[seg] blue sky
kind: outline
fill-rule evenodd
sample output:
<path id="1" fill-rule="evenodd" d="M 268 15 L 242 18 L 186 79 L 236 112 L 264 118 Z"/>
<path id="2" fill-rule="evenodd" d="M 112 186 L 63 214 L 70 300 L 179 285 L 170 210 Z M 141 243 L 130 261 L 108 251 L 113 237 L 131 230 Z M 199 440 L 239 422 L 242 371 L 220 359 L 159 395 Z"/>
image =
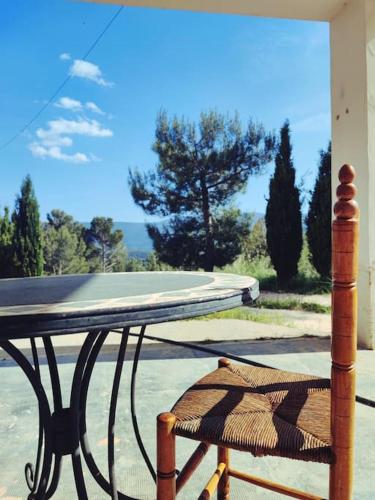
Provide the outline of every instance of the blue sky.
<path id="1" fill-rule="evenodd" d="M 237 110 L 245 125 L 250 117 L 263 123 L 266 128 L 277 131 L 287 117 L 290 121 L 298 183 L 302 178 L 306 189 L 311 189 L 316 175 L 320 149 L 327 147 L 330 136 L 329 29 L 327 23 L 319 23 L 145 9 L 125 8 L 84 64 L 77 63 L 119 7 L 57 0 L 14 1 L 5 3 L 0 20 L 0 49 L 2 64 L 0 83 L 0 144 L 4 143 L 26 123 L 69 74 L 73 75 L 56 100 L 27 131 L 0 153 L 1 182 L 0 207 L 7 205 L 13 208 L 15 196 L 25 175 L 31 175 L 39 202 L 42 219 L 53 208 L 63 209 L 81 221 L 88 221 L 96 215 L 110 216 L 119 221 L 145 222 L 146 216 L 132 201 L 127 185 L 127 171 L 129 166 L 147 169 L 155 165 L 157 158 L 151 150 L 157 112 L 161 109 L 196 121 L 201 111 L 213 108 L 225 113 Z M 270 165 L 263 176 L 250 178 L 246 193 L 239 195 L 237 201 L 242 210 L 264 212 L 269 179 L 274 167 Z"/>

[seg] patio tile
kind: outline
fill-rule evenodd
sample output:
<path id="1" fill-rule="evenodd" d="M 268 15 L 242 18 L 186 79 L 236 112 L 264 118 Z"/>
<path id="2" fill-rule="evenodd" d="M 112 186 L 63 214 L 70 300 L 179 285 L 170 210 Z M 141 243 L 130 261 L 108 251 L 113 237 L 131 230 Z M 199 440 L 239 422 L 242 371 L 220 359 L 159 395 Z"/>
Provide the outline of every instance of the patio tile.
<path id="1" fill-rule="evenodd" d="M 155 417 L 159 412 L 168 410 L 185 389 L 197 379 L 216 367 L 217 359 L 191 350 L 156 344 L 144 346 L 138 371 L 137 390 L 137 413 L 142 436 L 153 462 L 155 454 Z M 0 497 L 26 498 L 27 490 L 23 473 L 24 463 L 35 460 L 36 443 L 38 434 L 36 400 L 19 368 L 7 362 L 0 364 L 0 375 L 3 382 L 0 386 L 0 472 Z M 245 356 L 254 360 L 282 368 L 328 376 L 330 369 L 329 342 L 325 339 L 282 340 L 222 343 L 214 344 L 214 348 Z M 130 362 L 126 362 L 121 383 L 116 425 L 116 463 L 119 489 L 135 497 L 146 500 L 154 498 L 154 486 L 143 463 L 132 432 L 130 414 L 129 394 Z M 236 468 L 320 494 L 326 494 L 328 481 L 327 466 L 320 464 L 312 464 L 270 457 L 254 458 L 249 454 L 232 452 L 232 464 Z M 106 432 L 110 394 L 115 364 L 115 352 L 112 346 L 95 366 L 89 394 L 88 407 L 88 431 L 92 452 L 102 473 L 107 477 L 106 452 Z M 373 447 L 375 427 L 375 409 L 357 405 L 357 434 L 355 499 L 372 500 L 375 496 L 375 488 L 372 479 L 375 469 L 375 453 Z M 374 398 L 375 353 L 370 351 L 358 351 L 358 394 Z M 179 498 L 190 500 L 197 496 L 215 466 L 215 452 L 213 448 Z M 232 485 L 232 499 L 271 499 L 284 498 L 279 495 L 233 480 Z M 76 498 L 69 457 L 66 456 L 61 479 L 61 486 L 54 498 L 59 499 Z M 74 355 L 61 356 L 60 372 L 66 402 L 74 366 L 73 361 Z M 177 440 L 178 452 L 178 463 L 180 467 L 197 444 L 181 438 Z M 106 497 L 87 472 L 87 484 L 90 500 L 100 500 Z M 48 382 L 47 366 L 43 364 L 41 368 L 43 379 Z"/>

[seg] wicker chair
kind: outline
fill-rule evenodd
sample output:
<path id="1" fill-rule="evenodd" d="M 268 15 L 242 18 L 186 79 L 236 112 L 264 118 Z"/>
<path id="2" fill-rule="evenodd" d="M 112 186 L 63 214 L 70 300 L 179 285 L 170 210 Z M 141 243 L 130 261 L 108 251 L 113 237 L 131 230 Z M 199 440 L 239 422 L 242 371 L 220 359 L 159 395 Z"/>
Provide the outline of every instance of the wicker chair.
<path id="1" fill-rule="evenodd" d="M 337 190 L 338 200 L 333 208 L 337 219 L 333 222 L 332 261 L 333 268 L 332 311 L 332 367 L 331 380 L 279 370 L 245 365 L 235 365 L 224 359 L 219 361 L 219 368 L 198 381 L 183 394 L 170 412 L 159 415 L 157 421 L 157 500 L 173 500 L 202 460 L 210 445 L 216 445 L 218 450 L 218 465 L 199 498 L 209 499 L 217 488 L 217 499 L 228 500 L 230 496 L 230 476 L 299 499 L 317 499 L 321 497 L 231 469 L 229 462 L 229 449 L 249 452 L 256 456 L 270 455 L 329 464 L 330 476 L 329 499 L 334 500 L 349 500 L 352 493 L 355 389 L 356 319 L 356 283 L 358 252 L 358 208 L 354 199 L 355 187 L 352 183 L 355 173 L 353 167 L 344 164 L 339 173 L 340 184 Z M 175 435 L 201 442 L 177 477 L 175 467 Z"/>

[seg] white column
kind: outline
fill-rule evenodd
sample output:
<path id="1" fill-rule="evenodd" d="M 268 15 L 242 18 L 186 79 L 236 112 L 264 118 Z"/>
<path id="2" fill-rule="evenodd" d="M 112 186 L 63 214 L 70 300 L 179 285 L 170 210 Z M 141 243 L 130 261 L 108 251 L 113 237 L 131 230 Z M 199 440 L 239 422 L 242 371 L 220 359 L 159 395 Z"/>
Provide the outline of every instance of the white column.
<path id="1" fill-rule="evenodd" d="M 374 0 L 350 0 L 336 17 L 331 22 L 331 72 L 333 173 L 332 178 L 333 190 L 337 184 L 337 171 L 343 163 L 352 163 L 357 172 L 356 184 L 358 188 L 357 199 L 361 210 L 358 297 L 358 323 L 359 345 L 368 348 L 375 348 L 375 4 Z"/>

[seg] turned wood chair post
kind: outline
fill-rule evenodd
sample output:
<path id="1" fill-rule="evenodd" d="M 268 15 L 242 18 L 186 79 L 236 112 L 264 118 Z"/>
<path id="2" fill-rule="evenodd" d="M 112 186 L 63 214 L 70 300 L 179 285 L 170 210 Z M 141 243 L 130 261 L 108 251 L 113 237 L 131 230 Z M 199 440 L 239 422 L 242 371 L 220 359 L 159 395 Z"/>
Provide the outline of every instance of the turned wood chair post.
<path id="1" fill-rule="evenodd" d="M 217 464 L 224 463 L 226 464 L 226 468 L 223 473 L 218 484 L 217 495 L 217 500 L 229 500 L 230 496 L 229 471 L 229 449 L 222 447 L 218 447 L 217 454 Z M 228 359 L 222 358 L 218 362 L 218 368 L 227 367 L 230 363 Z"/>
<path id="2" fill-rule="evenodd" d="M 157 500 L 175 500 L 176 496 L 176 470 L 175 447 L 175 435 L 173 430 L 176 418 L 172 413 L 161 413 L 157 419 Z"/>
<path id="3" fill-rule="evenodd" d="M 332 300 L 332 342 L 331 346 L 332 358 L 331 385 L 331 424 L 332 446 L 334 461 L 330 467 L 330 500 L 348 500 L 352 498 L 354 450 L 355 375 L 355 362 L 357 345 L 357 290 L 356 286 L 358 253 L 359 210 L 354 198 L 356 189 L 353 183 L 355 172 L 351 165 L 345 165 L 340 169 L 339 176 L 340 184 L 337 189 L 337 201 L 334 207 L 335 219 L 332 226 L 332 277 L 333 281 Z"/>

